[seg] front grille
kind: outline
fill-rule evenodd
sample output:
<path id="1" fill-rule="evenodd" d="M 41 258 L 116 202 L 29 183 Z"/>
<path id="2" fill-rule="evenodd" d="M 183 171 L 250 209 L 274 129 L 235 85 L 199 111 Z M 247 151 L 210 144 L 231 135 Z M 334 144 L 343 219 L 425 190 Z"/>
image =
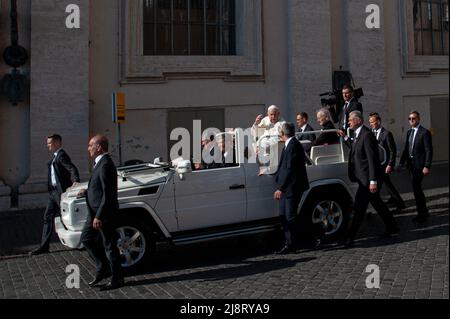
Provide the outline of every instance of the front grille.
<path id="1" fill-rule="evenodd" d="M 62 206 L 61 207 L 62 213 L 69 213 L 69 204 L 65 202 L 62 202 Z"/>

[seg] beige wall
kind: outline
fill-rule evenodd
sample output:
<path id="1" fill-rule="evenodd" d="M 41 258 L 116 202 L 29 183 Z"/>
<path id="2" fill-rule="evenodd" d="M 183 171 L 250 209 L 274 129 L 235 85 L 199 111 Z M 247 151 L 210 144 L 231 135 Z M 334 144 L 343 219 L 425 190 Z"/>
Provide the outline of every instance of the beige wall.
<path id="1" fill-rule="evenodd" d="M 384 0 L 384 36 L 386 45 L 385 54 L 385 65 L 386 73 L 388 110 L 383 120 L 384 124 L 392 131 L 397 142 L 397 148 L 401 151 L 404 146 L 406 137 L 406 133 L 409 128 L 407 119 L 408 115 L 411 110 L 416 110 L 421 113 L 422 123 L 426 128 L 431 129 L 436 134 L 442 133 L 434 130 L 431 126 L 430 99 L 436 97 L 448 96 L 449 79 L 448 76 L 448 68 L 444 71 L 436 71 L 420 73 L 409 73 L 405 72 L 404 61 L 401 54 L 405 54 L 407 41 L 411 41 L 411 36 L 405 40 L 406 35 L 401 32 L 402 21 L 406 19 L 403 12 L 399 11 L 401 7 L 401 1 L 396 1 Z M 442 143 L 435 139 L 434 148 L 443 147 Z M 448 160 L 448 152 L 445 160 Z"/>
<path id="2" fill-rule="evenodd" d="M 30 171 L 29 159 L 30 157 L 30 115 L 29 111 L 30 105 L 29 95 L 26 96 L 25 101 L 20 103 L 16 106 L 11 105 L 4 95 L 0 95 L 0 201 L 1 203 L 3 195 L 8 195 L 8 199 L 4 199 L 3 205 L 0 203 L 0 210 L 9 208 L 10 204 L 9 192 L 11 187 L 16 194 L 19 186 L 25 182 L 29 175 Z M 3 78 L 5 74 L 10 73 L 12 68 L 6 65 L 3 60 L 3 50 L 11 44 L 10 35 L 10 19 L 9 15 L 10 7 L 10 0 L 0 0 L 0 78 Z M 31 0 L 20 1 L 18 8 L 18 19 L 19 45 L 23 46 L 30 54 L 30 12 Z M 26 65 L 20 68 L 21 72 L 26 75 L 29 75 L 30 69 L 30 58 Z M 2 186 L 2 179 L 9 187 Z"/>
<path id="3" fill-rule="evenodd" d="M 332 57 L 331 40 L 330 9 L 329 0 L 307 1 L 293 1 L 288 1 L 289 5 L 289 13 L 287 22 L 289 27 L 289 54 L 290 58 L 289 71 L 290 76 L 288 85 L 290 90 L 289 98 L 292 108 L 290 121 L 294 121 L 296 113 L 301 111 L 308 113 L 313 126 L 318 127 L 317 123 L 315 123 L 315 111 L 321 108 L 320 99 L 320 94 L 332 90 L 332 85 L 331 78 L 332 74 L 331 55 Z"/>
<path id="4" fill-rule="evenodd" d="M 123 144 L 123 160 L 135 158 L 149 159 L 160 155 L 166 158 L 168 135 L 166 131 L 167 121 L 167 110 L 175 108 L 225 108 L 225 127 L 251 126 L 257 114 L 264 112 L 264 105 L 278 104 L 283 111 L 288 109 L 287 38 L 285 18 L 287 14 L 287 7 L 284 2 L 272 1 L 263 1 L 264 21 L 264 81 L 225 81 L 221 78 L 201 79 L 172 79 L 162 83 L 124 84 L 120 87 L 119 50 L 119 19 L 119 0 L 97 0 L 91 2 L 90 96 L 91 107 L 90 116 L 90 133 L 100 132 L 108 135 L 112 141 L 116 141 L 117 128 L 111 122 L 111 92 L 117 90 L 125 92 L 127 97 L 127 122 L 122 125 L 122 141 L 128 141 Z M 111 150 L 113 155 L 118 160 L 117 146 Z"/>
<path id="5" fill-rule="evenodd" d="M 19 208 L 31 208 L 44 205 L 46 201 L 47 181 L 47 163 L 50 158 L 46 145 L 46 138 L 49 134 L 58 133 L 62 135 L 64 148 L 69 154 L 83 177 L 87 178 L 88 168 L 86 154 L 89 120 L 88 89 L 88 38 L 89 30 L 88 19 L 89 15 L 88 0 L 79 0 L 70 2 L 46 0 L 31 1 L 30 9 L 31 14 L 30 43 L 31 58 L 30 89 L 30 104 L 29 109 L 30 123 L 23 128 L 29 131 L 29 146 L 23 146 L 24 150 L 28 149 L 30 156 L 26 159 L 30 163 L 28 180 L 19 189 Z M 66 7 L 70 3 L 79 5 L 81 12 L 81 29 L 67 29 L 65 23 L 67 15 L 65 11 Z"/>
<path id="6" fill-rule="evenodd" d="M 175 76 L 137 83 L 136 79 L 123 81 L 123 54 L 128 47 L 124 40 L 121 0 L 74 0 L 69 2 L 81 5 L 82 29 L 70 31 L 64 27 L 66 1 L 38 0 L 19 1 L 19 21 L 20 43 L 31 52 L 30 64 L 22 68 L 30 74 L 31 85 L 30 100 L 14 108 L 0 96 L 0 211 L 10 207 L 10 186 L 19 191 L 19 207 L 26 208 L 44 205 L 46 194 L 46 166 L 49 156 L 44 144 L 46 135 L 55 132 L 63 135 L 64 145 L 86 181 L 89 173 L 90 161 L 86 149 L 89 136 L 100 132 L 110 137 L 114 159 L 118 162 L 117 127 L 111 121 L 111 92 L 121 90 L 127 94 L 127 122 L 122 127 L 123 160 L 134 159 L 150 160 L 157 156 L 167 157 L 168 151 L 168 110 L 212 108 L 223 111 L 225 127 L 244 127 L 252 124 L 256 115 L 264 112 L 267 105 L 276 104 L 280 106 L 285 119 L 293 122 L 295 112 L 308 111 L 315 128 L 314 113 L 320 106 L 319 94 L 332 89 L 332 71 L 342 67 L 352 72 L 357 86 L 364 88 L 365 95 L 361 100 L 366 115 L 372 111 L 380 111 L 385 126 L 393 131 L 400 151 L 408 127 L 407 116 L 410 109 L 418 109 L 422 114 L 423 125 L 441 136 L 446 124 L 436 113 L 431 114 L 430 107 L 438 99 L 440 108 L 445 107 L 443 101 L 448 100 L 448 63 L 438 58 L 438 63 L 421 57 L 417 59 L 407 54 L 411 39 L 407 34 L 408 15 L 404 14 L 409 0 L 372 0 L 382 8 L 382 29 L 368 30 L 365 26 L 365 2 L 357 0 L 278 1 L 274 0 L 253 0 L 246 10 L 258 10 L 262 5 L 262 28 L 258 29 L 258 19 L 246 22 L 252 38 L 240 45 L 244 57 L 251 43 L 257 51 L 261 44 L 261 52 L 249 54 L 250 60 L 238 59 L 242 65 L 234 65 L 229 74 L 245 74 L 246 78 L 199 74 L 186 77 Z M 0 52 L 9 44 L 9 0 L 0 0 Z M 177 57 L 171 61 L 186 70 L 183 62 L 193 57 Z M 436 137 L 434 146 L 441 150 L 446 139 Z M 9 71 L 0 57 L 0 77 Z M 440 160 L 448 160 L 448 147 L 436 157 Z M 210 70 L 216 60 L 205 58 L 206 69 Z M 234 64 L 232 57 L 221 65 L 221 70 Z M 129 0 L 136 4 L 140 0 Z"/>

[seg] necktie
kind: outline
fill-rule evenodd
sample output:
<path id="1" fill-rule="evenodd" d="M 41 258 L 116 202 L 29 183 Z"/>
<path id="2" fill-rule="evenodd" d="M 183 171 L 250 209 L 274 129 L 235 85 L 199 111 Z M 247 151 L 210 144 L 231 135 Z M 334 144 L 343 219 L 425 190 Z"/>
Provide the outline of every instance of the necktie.
<path id="1" fill-rule="evenodd" d="M 348 124 L 347 121 L 347 109 L 349 105 L 349 102 L 345 102 L 344 109 L 344 121 L 343 126 L 346 130 Z"/>
<path id="2" fill-rule="evenodd" d="M 378 131 L 374 129 L 373 132 L 377 141 L 378 141 Z"/>
<path id="3" fill-rule="evenodd" d="M 410 132 L 409 139 L 408 144 L 409 142 L 409 154 L 411 158 L 413 155 L 413 150 L 414 144 L 413 146 L 414 139 L 414 135 L 415 131 L 413 128 Z"/>
<path id="4" fill-rule="evenodd" d="M 282 150 L 282 152 L 280 158 L 279 165 L 281 165 L 284 159 L 284 157 L 286 146 L 284 146 Z"/>

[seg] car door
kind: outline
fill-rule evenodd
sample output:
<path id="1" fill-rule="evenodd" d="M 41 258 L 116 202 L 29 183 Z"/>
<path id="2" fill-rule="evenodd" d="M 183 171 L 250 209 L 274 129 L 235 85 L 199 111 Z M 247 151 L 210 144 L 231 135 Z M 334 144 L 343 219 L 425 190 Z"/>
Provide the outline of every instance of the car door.
<path id="1" fill-rule="evenodd" d="M 179 230 L 182 231 L 234 224 L 244 222 L 246 217 L 246 205 L 245 178 L 244 171 L 242 166 L 224 168 L 208 169 L 195 171 L 185 174 L 183 181 L 175 175 L 175 199 Z"/>

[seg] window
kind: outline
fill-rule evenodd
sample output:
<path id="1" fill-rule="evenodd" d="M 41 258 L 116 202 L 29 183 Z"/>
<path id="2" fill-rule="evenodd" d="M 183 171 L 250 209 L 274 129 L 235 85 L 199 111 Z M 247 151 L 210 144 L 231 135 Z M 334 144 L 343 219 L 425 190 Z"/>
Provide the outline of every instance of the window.
<path id="1" fill-rule="evenodd" d="M 413 0 L 413 14 L 415 53 L 417 55 L 449 55 L 449 21 L 448 0 Z"/>
<path id="2" fill-rule="evenodd" d="M 119 36 L 121 56 L 121 83 L 161 83 L 173 79 L 186 79 L 213 78 L 225 81 L 264 81 L 263 35 L 262 30 L 263 4 L 261 0 L 196 0 L 194 6 L 194 0 L 130 0 L 120 1 L 120 31 Z M 200 6 L 203 17 L 196 11 L 190 9 Z"/>
<path id="3" fill-rule="evenodd" d="M 227 55 L 236 55 L 236 41 L 235 32 L 236 28 L 235 17 L 235 0 L 144 0 L 143 11 L 143 27 L 144 55 L 148 56 L 155 55 L 167 56 L 208 55 L 222 56 Z"/>

